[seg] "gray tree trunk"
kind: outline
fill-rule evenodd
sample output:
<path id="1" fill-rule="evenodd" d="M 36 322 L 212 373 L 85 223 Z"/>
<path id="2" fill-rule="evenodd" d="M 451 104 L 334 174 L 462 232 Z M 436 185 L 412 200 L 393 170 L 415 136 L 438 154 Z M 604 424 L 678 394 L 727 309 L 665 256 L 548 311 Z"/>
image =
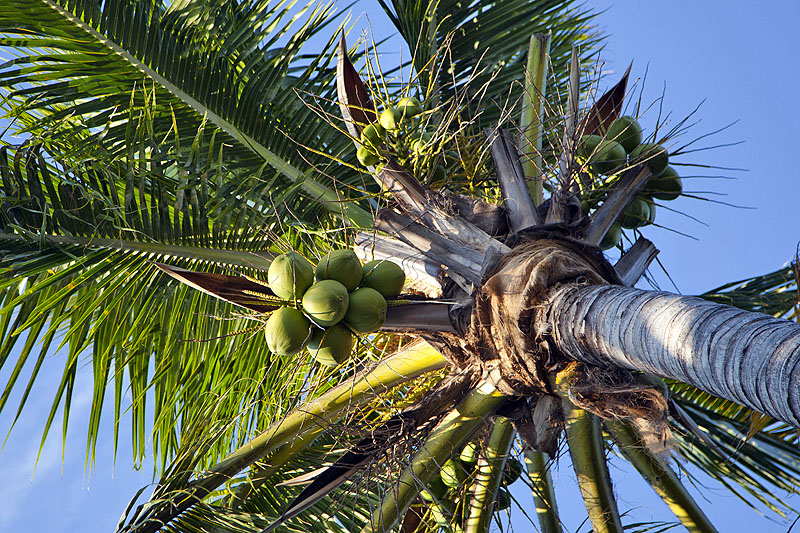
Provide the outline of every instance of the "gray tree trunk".
<path id="1" fill-rule="evenodd" d="M 800 428 L 800 324 L 793 322 L 706 301 L 699 298 L 614 286 L 567 286 L 553 290 L 549 306 L 542 311 L 545 333 L 565 356 L 590 364 L 606 367 L 614 366 L 643 371 L 688 383 L 715 395 L 732 400 Z"/>

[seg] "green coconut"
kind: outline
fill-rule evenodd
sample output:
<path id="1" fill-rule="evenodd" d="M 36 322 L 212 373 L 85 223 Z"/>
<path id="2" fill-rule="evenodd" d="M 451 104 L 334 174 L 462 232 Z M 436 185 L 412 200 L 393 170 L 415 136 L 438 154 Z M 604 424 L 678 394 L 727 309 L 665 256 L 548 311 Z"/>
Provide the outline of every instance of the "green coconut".
<path id="1" fill-rule="evenodd" d="M 413 97 L 405 97 L 400 99 L 397 105 L 398 110 L 406 117 L 413 117 L 417 115 L 422 112 L 422 106 L 419 100 Z"/>
<path id="2" fill-rule="evenodd" d="M 348 291 L 352 291 L 358 286 L 361 281 L 362 275 L 362 266 L 359 259 L 351 249 L 333 250 L 320 260 L 316 268 L 316 277 L 317 281 L 330 279 L 335 280 L 344 285 Z"/>
<path id="3" fill-rule="evenodd" d="M 448 162 L 457 163 L 461 163 L 461 156 L 458 151 L 454 150 L 449 150 L 444 153 L 445 158 Z"/>
<path id="4" fill-rule="evenodd" d="M 617 220 L 621 227 L 631 229 L 640 227 L 648 224 L 650 216 L 650 206 L 642 197 L 636 197 L 624 209 Z"/>
<path id="5" fill-rule="evenodd" d="M 439 182 L 443 181 L 446 177 L 446 169 L 444 165 L 436 165 L 433 170 L 431 177 L 431 182 Z"/>
<path id="6" fill-rule="evenodd" d="M 502 480 L 503 484 L 508 485 L 512 484 L 518 480 L 522 472 L 522 463 L 517 459 L 512 457 L 507 459 L 505 467 L 503 472 L 503 476 Z"/>
<path id="7" fill-rule="evenodd" d="M 347 359 L 352 351 L 355 341 L 354 337 L 348 329 L 340 324 L 324 329 L 315 329 L 308 343 L 308 348 L 310 353 L 317 362 L 325 366 L 334 367 L 343 362 Z"/>
<path id="8" fill-rule="evenodd" d="M 653 224 L 655 220 L 656 214 L 656 206 L 652 198 L 646 196 L 645 200 L 647 203 L 649 210 L 647 224 Z"/>
<path id="9" fill-rule="evenodd" d="M 419 155 L 423 155 L 429 152 L 431 147 L 430 141 L 433 137 L 433 132 L 423 132 L 422 134 L 414 139 L 411 144 L 411 148 L 414 153 Z"/>
<path id="10" fill-rule="evenodd" d="M 359 162 L 366 167 L 373 166 L 377 164 L 380 160 L 380 157 L 376 154 L 365 144 L 361 146 L 357 149 L 356 155 Z"/>
<path id="11" fill-rule="evenodd" d="M 402 290 L 405 280 L 405 273 L 398 265 L 393 262 L 386 260 L 374 260 L 365 264 L 362 269 L 362 273 L 361 286 L 375 289 L 385 297 L 390 297 L 398 295 Z"/>
<path id="12" fill-rule="evenodd" d="M 668 152 L 663 146 L 652 143 L 642 143 L 631 152 L 631 161 L 637 163 L 645 163 L 650 169 L 653 176 L 658 176 L 665 170 L 668 164 Z"/>
<path id="13" fill-rule="evenodd" d="M 507 509 L 511 503 L 511 499 L 509 491 L 502 488 L 498 490 L 496 495 L 493 510 L 496 511 L 501 511 Z"/>
<path id="14" fill-rule="evenodd" d="M 440 500 L 444 497 L 448 489 L 439 476 L 434 476 L 427 484 L 426 488 L 420 492 L 420 496 L 426 501 L 430 502 Z"/>
<path id="15" fill-rule="evenodd" d="M 348 309 L 344 317 L 344 323 L 354 331 L 363 334 L 375 332 L 382 326 L 385 321 L 387 306 L 386 301 L 382 295 L 375 289 L 368 287 L 361 287 L 350 293 L 350 299 Z"/>
<path id="16" fill-rule="evenodd" d="M 305 293 L 302 300 L 303 311 L 319 326 L 326 327 L 336 325 L 344 316 L 347 311 L 349 302 L 349 295 L 346 287 L 336 280 L 329 279 L 320 281 L 312 285 Z"/>
<path id="17" fill-rule="evenodd" d="M 266 341 L 271 352 L 277 355 L 284 356 L 294 355 L 302 350 L 311 335 L 311 323 L 299 310 L 288 307 L 282 307 L 272 313 L 266 323 L 265 330 Z"/>
<path id="18" fill-rule="evenodd" d="M 381 114 L 379 118 L 379 123 L 385 130 L 390 131 L 398 129 L 402 118 L 402 114 L 400 110 L 394 107 L 387 107 Z"/>
<path id="19" fill-rule="evenodd" d="M 672 166 L 667 166 L 659 175 L 650 178 L 645 188 L 645 192 L 657 199 L 668 201 L 678 198 L 682 193 L 682 180 Z"/>
<path id="20" fill-rule="evenodd" d="M 311 285 L 314 279 L 313 266 L 303 257 L 294 251 L 290 251 L 274 259 L 268 270 L 268 283 L 271 289 L 278 297 L 286 299 L 299 299 Z"/>
<path id="21" fill-rule="evenodd" d="M 378 123 L 374 124 L 370 124 L 363 129 L 361 135 L 361 140 L 363 144 L 368 144 L 375 148 L 379 147 L 382 142 L 382 138 L 384 134 L 384 128 Z"/>
<path id="22" fill-rule="evenodd" d="M 585 135 L 581 137 L 578 148 L 578 154 L 585 159 L 590 159 L 597 149 L 599 145 L 603 140 L 603 139 L 600 135 Z"/>
<path id="23" fill-rule="evenodd" d="M 440 471 L 440 476 L 445 485 L 452 487 L 460 487 L 468 477 L 469 474 L 462 463 L 456 459 L 449 459 L 442 467 Z"/>
<path id="24" fill-rule="evenodd" d="M 631 153 L 643 140 L 642 129 L 636 119 L 630 116 L 621 116 L 612 123 L 608 131 L 607 138 L 620 143 L 627 153 Z"/>
<path id="25" fill-rule="evenodd" d="M 581 200 L 581 213 L 584 215 L 588 214 L 589 210 L 593 209 L 594 208 L 594 204 L 590 199 L 586 197 L 582 197 Z"/>
<path id="26" fill-rule="evenodd" d="M 621 144 L 612 140 L 603 140 L 597 147 L 590 159 L 591 167 L 593 171 L 599 174 L 607 174 L 620 167 L 626 163 L 626 154 L 625 150 Z"/>
<path id="27" fill-rule="evenodd" d="M 600 248 L 604 250 L 612 248 L 616 246 L 620 243 L 622 235 L 622 230 L 620 225 L 616 222 L 611 225 L 611 226 L 602 240 L 599 245 Z"/>
<path id="28" fill-rule="evenodd" d="M 470 464 L 477 462 L 478 457 L 480 449 L 478 443 L 474 442 L 469 442 L 463 449 L 460 454 L 459 458 L 462 462 Z"/>
<path id="29" fill-rule="evenodd" d="M 442 498 L 438 502 L 434 502 L 429 506 L 431 518 L 441 527 L 450 529 L 450 519 L 454 516 L 456 509 L 456 505 L 454 501 Z"/>

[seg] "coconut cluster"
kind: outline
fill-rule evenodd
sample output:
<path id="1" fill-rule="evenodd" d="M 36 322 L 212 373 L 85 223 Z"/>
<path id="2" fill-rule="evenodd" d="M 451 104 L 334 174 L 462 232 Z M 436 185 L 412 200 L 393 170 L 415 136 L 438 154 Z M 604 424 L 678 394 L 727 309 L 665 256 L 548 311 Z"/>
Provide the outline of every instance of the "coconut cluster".
<path id="1" fill-rule="evenodd" d="M 669 164 L 669 153 L 663 146 L 653 143 L 643 142 L 642 128 L 634 117 L 621 116 L 612 123 L 604 135 L 585 135 L 581 137 L 577 152 L 578 157 L 587 163 L 588 171 L 597 177 L 608 176 L 604 181 L 601 177 L 599 181 L 611 182 L 620 170 L 634 164 L 643 163 L 650 168 L 652 175 L 642 193 L 633 199 L 626 207 L 618 219 L 611 227 L 600 245 L 604 250 L 618 245 L 622 235 L 622 228 L 632 229 L 654 223 L 656 211 L 655 199 L 669 201 L 675 199 L 682 194 L 682 183 L 678 174 Z M 608 191 L 601 187 L 583 195 L 582 201 L 584 212 L 594 209 Z"/>
<path id="2" fill-rule="evenodd" d="M 378 331 L 385 321 L 387 308 L 386 298 L 399 295 L 405 282 L 405 275 L 401 268 L 393 262 L 381 260 L 372 261 L 363 265 L 351 249 L 334 250 L 321 259 L 315 267 L 301 255 L 293 251 L 277 257 L 268 269 L 268 285 L 277 296 L 290 302 L 272 313 L 266 323 L 265 332 L 268 348 L 275 354 L 285 356 L 297 354 L 306 347 L 318 362 L 327 366 L 336 366 L 348 357 L 354 345 L 354 334 L 366 334 Z"/>
<path id="3" fill-rule="evenodd" d="M 434 141 L 434 132 L 426 130 L 422 103 L 414 97 L 404 97 L 394 104 L 386 107 L 380 114 L 376 122 L 365 125 L 361 133 L 360 144 L 356 154 L 360 163 L 366 167 L 377 166 L 383 163 L 384 155 L 389 154 L 404 168 L 413 169 L 416 175 L 421 165 L 425 167 L 423 160 L 435 152 Z M 432 180 L 443 179 L 446 169 L 440 163 L 432 166 Z"/>
<path id="4" fill-rule="evenodd" d="M 463 494 L 460 490 L 466 480 L 476 477 L 478 473 L 478 461 L 481 450 L 479 442 L 468 442 L 460 452 L 446 462 L 439 471 L 439 475 L 434 477 L 420 494 L 423 499 L 432 503 L 430 507 L 431 516 L 440 527 L 451 527 L 451 517 L 455 518 L 457 522 L 463 522 L 469 511 L 469 494 Z M 508 487 L 519 479 L 522 472 L 522 463 L 514 457 L 509 457 L 506 462 L 502 477 L 501 486 L 498 491 L 494 503 L 494 511 L 504 510 L 509 507 L 511 500 Z M 463 523 L 457 524 L 463 527 Z"/>

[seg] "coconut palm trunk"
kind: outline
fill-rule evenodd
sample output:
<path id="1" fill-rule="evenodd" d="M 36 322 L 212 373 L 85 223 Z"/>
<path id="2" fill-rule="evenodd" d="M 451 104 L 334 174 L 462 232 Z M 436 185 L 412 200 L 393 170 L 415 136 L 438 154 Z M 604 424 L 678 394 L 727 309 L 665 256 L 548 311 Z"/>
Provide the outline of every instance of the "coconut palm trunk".
<path id="1" fill-rule="evenodd" d="M 699 298 L 614 286 L 569 286 L 555 290 L 546 309 L 541 312 L 537 330 L 550 338 L 558 351 L 576 360 L 603 367 L 616 367 L 645 372 L 691 384 L 716 396 L 736 402 L 800 428 L 800 324 L 711 302 Z"/>

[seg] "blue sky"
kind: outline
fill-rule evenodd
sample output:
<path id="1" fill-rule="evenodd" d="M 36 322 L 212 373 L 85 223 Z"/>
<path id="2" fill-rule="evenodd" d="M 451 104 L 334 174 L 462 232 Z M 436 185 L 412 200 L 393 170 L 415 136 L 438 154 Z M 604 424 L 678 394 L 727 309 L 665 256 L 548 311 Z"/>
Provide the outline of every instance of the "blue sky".
<path id="1" fill-rule="evenodd" d="M 633 80 L 647 74 L 643 102 L 653 101 L 664 92 L 664 108 L 680 119 L 705 100 L 696 116 L 700 121 L 685 138 L 697 137 L 739 121 L 701 146 L 745 141 L 737 146 L 699 152 L 680 161 L 747 169 L 742 172 L 721 172 L 736 179 L 686 179 L 686 191 L 714 191 L 722 201 L 749 208 L 741 209 L 683 198 L 669 204 L 677 210 L 702 220 L 707 226 L 678 213 L 659 212 L 658 222 L 695 238 L 653 228 L 645 233 L 662 250 L 660 258 L 682 293 L 697 293 L 731 281 L 777 269 L 793 257 L 799 238 L 796 218 L 800 176 L 794 161 L 800 130 L 795 94 L 800 81 L 794 61 L 798 49 L 794 26 L 800 18 L 800 3 L 795 0 L 772 1 L 768 6 L 739 1 L 719 2 L 646 2 L 630 0 L 614 2 L 598 1 L 589 3 L 604 11 L 597 20 L 601 30 L 610 35 L 602 55 L 606 70 L 621 73 L 633 59 Z M 151 465 L 139 473 L 132 468 L 127 427 L 122 427 L 121 446 L 115 465 L 110 441 L 99 442 L 95 472 L 84 471 L 86 415 L 90 400 L 88 368 L 84 368 L 84 392 L 76 397 L 62 463 L 59 421 L 34 470 L 43 421 L 47 416 L 50 397 L 60 377 L 62 363 L 58 355 L 48 360 L 32 401 L 0 453 L 0 502 L 0 531 L 110 531 L 134 492 L 151 481 Z M 705 507 L 722 531 L 786 532 L 786 521 L 770 522 L 710 484 L 702 493 L 710 501 Z M 616 468 L 612 469 L 623 509 L 634 508 L 639 519 L 670 519 L 669 513 L 635 474 Z M 557 473 L 562 511 L 574 530 L 584 515 L 570 471 L 563 466 Z M 371 8 L 370 21 L 378 34 L 386 29 L 381 13 Z M 6 434 L 13 412 L 0 414 L 0 432 Z M 671 288 L 663 274 L 655 274 L 662 287 Z M 641 120 L 646 127 L 656 120 L 650 113 Z M 8 377 L 8 369 L 0 371 L 0 383 Z M 619 74 L 609 74 L 609 84 Z"/>

